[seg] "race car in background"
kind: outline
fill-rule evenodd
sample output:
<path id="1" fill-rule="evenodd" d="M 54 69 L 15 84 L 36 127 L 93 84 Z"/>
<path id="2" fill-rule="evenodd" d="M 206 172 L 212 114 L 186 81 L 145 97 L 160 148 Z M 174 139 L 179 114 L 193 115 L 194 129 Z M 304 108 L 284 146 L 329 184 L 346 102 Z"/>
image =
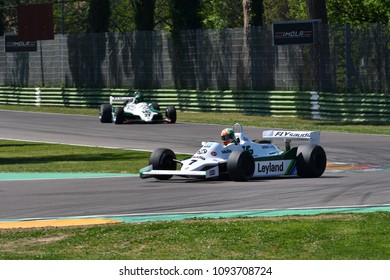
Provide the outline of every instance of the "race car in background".
<path id="1" fill-rule="evenodd" d="M 244 132 L 241 124 L 235 124 L 232 130 L 234 139 L 229 144 L 225 145 L 218 142 L 203 142 L 201 147 L 192 157 L 182 160 L 178 160 L 174 152 L 170 149 L 160 148 L 154 150 L 149 159 L 149 165 L 141 169 L 139 174 L 142 179 L 153 177 L 160 180 L 167 180 L 174 176 L 179 176 L 189 178 L 212 179 L 230 179 L 236 181 L 246 181 L 253 178 L 269 177 L 289 175 L 297 175 L 301 177 L 316 178 L 321 176 L 325 171 L 327 160 L 326 154 L 323 148 L 319 145 L 320 141 L 320 131 L 300 131 L 268 130 L 263 132 L 263 139 L 259 140 L 250 140 Z M 271 142 L 274 140 L 283 140 L 285 144 L 285 148 L 283 151 Z M 299 141 L 309 142 L 297 147 L 291 147 L 291 141 Z M 177 163 L 182 167 L 177 171 Z M 222 132 L 221 136 L 224 137 Z"/>
<path id="2" fill-rule="evenodd" d="M 100 106 L 99 117 L 101 123 L 112 123 L 118 124 L 129 123 L 132 121 L 140 121 L 148 123 L 159 122 L 176 123 L 177 116 L 175 107 L 171 105 L 166 107 L 165 114 L 160 109 L 158 103 L 148 103 L 144 102 L 141 92 L 135 92 L 133 97 L 129 96 L 117 97 L 110 96 L 109 104 L 103 104 Z M 114 105 L 113 102 L 122 102 L 121 105 Z"/>

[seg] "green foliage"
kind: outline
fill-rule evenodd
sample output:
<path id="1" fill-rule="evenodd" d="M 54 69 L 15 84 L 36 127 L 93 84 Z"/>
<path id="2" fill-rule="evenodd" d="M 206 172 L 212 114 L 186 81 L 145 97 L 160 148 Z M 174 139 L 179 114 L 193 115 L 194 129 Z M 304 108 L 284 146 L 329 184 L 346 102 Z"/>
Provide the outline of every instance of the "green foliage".
<path id="1" fill-rule="evenodd" d="M 200 12 L 202 19 L 203 26 L 207 29 L 235 28 L 243 26 L 243 22 L 242 5 L 241 1 L 233 0 L 210 0 L 202 2 L 202 8 Z"/>
<path id="2" fill-rule="evenodd" d="M 149 0 L 145 1 L 137 0 L 83 0 L 75 1 L 55 2 L 53 6 L 54 12 L 55 32 L 60 34 L 62 27 L 62 11 L 64 11 L 64 33 L 106 32 L 104 31 L 124 32 L 134 30 L 151 30 L 151 26 L 156 29 L 172 30 L 174 24 L 176 30 L 205 28 L 210 29 L 235 28 L 243 26 L 243 13 L 242 0 Z M 368 23 L 381 22 L 386 24 L 390 23 L 390 1 L 386 0 L 326 0 L 329 24 L 352 23 Z M 266 0 L 251 0 L 255 10 L 260 11 L 259 5 L 263 2 L 264 10 L 263 19 L 259 18 L 261 13 L 253 15 L 251 25 L 259 25 L 262 20 L 265 26 L 270 26 L 274 21 L 297 20 L 307 19 L 307 0 L 288 0 L 284 1 Z M 15 0 L 0 0 L 0 32 L 17 32 Z M 36 0 L 23 0 L 23 4 L 36 3 Z M 143 16 L 147 14 L 151 15 L 151 6 L 154 6 L 154 16 Z"/>
<path id="3" fill-rule="evenodd" d="M 353 23 L 357 24 L 366 23 L 374 23 L 378 22 L 385 23 L 390 23 L 390 1 L 386 0 L 327 0 L 327 6 L 329 18 L 329 23 Z"/>
<path id="4" fill-rule="evenodd" d="M 69 2 L 63 3 L 63 8 L 61 4 L 57 4 L 53 5 L 54 25 L 55 29 L 55 33 L 61 33 L 62 29 L 62 20 L 64 25 L 64 34 L 81 34 L 87 32 L 88 20 L 86 16 L 88 13 L 88 3 L 84 1 L 77 1 L 75 2 Z M 62 8 L 64 13 L 64 18 L 62 19 Z"/>
<path id="5" fill-rule="evenodd" d="M 137 29 L 136 28 L 135 23 L 135 12 L 132 5 L 131 5 L 130 1 L 118 0 L 110 0 L 110 5 L 111 12 L 110 21 L 110 25 L 109 32 L 125 32 Z"/>

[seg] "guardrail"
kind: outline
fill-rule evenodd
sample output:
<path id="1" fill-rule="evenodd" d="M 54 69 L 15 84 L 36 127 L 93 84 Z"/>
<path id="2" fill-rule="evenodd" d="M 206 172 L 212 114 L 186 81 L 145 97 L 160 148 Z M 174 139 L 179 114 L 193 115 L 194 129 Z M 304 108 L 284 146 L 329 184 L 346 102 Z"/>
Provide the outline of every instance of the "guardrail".
<path id="1" fill-rule="evenodd" d="M 183 90 L 143 90 L 142 92 L 146 100 L 157 102 L 163 107 L 173 104 L 178 110 L 185 111 L 210 112 L 238 112 L 251 115 L 300 117 L 305 118 L 331 120 L 341 120 L 371 122 L 390 122 L 390 96 L 379 93 L 349 94 L 314 92 L 284 91 L 209 91 Z M 116 96 L 132 95 L 134 91 L 123 89 L 84 89 L 62 88 L 22 88 L 0 87 L 0 104 L 35 106 L 56 106 L 97 108 L 102 104 L 109 102 L 109 95 Z"/>

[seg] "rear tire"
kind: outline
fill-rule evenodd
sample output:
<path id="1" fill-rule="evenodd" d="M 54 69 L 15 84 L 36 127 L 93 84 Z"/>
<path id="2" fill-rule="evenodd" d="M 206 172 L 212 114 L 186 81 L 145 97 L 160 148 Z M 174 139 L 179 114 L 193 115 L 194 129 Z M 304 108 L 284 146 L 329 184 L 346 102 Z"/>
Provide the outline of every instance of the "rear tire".
<path id="1" fill-rule="evenodd" d="M 115 110 L 115 124 L 123 124 L 125 120 L 125 116 L 124 109 L 123 107 L 116 107 Z"/>
<path id="2" fill-rule="evenodd" d="M 112 105 L 110 104 L 102 104 L 100 107 L 99 116 L 100 122 L 103 123 L 111 123 L 112 121 Z"/>
<path id="3" fill-rule="evenodd" d="M 253 157 L 250 152 L 245 150 L 246 151 L 233 151 L 230 155 L 227 162 L 227 171 L 231 179 L 235 181 L 246 181 L 252 178 L 254 173 L 255 166 L 255 162 Z"/>
<path id="4" fill-rule="evenodd" d="M 163 148 L 158 148 L 153 151 L 151 155 L 149 160 L 149 164 L 152 165 L 153 169 L 156 170 L 176 170 L 176 161 L 173 161 L 177 158 L 175 154 L 172 150 Z M 154 177 L 157 179 L 162 180 L 166 180 L 170 179 L 173 175 L 155 175 Z"/>
<path id="5" fill-rule="evenodd" d="M 324 150 L 321 146 L 317 145 L 300 145 L 297 150 L 297 172 L 298 176 L 308 178 L 316 178 L 321 176 L 324 172 L 326 168 L 327 159 L 326 154 Z"/>
<path id="6" fill-rule="evenodd" d="M 175 107 L 171 105 L 169 106 L 167 106 L 166 111 L 166 118 L 170 120 L 171 123 L 176 123 L 177 116 Z"/>

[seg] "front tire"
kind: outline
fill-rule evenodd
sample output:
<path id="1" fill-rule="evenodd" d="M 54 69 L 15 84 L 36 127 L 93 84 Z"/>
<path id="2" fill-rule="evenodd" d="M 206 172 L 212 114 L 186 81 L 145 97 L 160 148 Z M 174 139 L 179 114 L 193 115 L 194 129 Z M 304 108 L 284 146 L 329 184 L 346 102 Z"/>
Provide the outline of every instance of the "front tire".
<path id="1" fill-rule="evenodd" d="M 117 124 L 123 124 L 125 120 L 125 116 L 124 109 L 123 107 L 116 107 L 115 110 L 115 119 L 114 123 Z"/>
<path id="2" fill-rule="evenodd" d="M 308 178 L 316 178 L 321 176 L 324 172 L 326 168 L 327 159 L 326 154 L 324 150 L 321 146 L 317 145 L 300 145 L 297 150 L 297 172 L 298 176 Z"/>
<path id="3" fill-rule="evenodd" d="M 246 181 L 252 178 L 254 173 L 255 167 L 255 162 L 253 157 L 249 151 L 244 150 L 242 151 L 233 151 L 230 155 L 227 162 L 227 171 L 230 178 L 235 181 Z"/>
<path id="4" fill-rule="evenodd" d="M 149 164 L 152 165 L 153 170 L 176 170 L 176 161 L 173 161 L 177 158 L 175 154 L 172 150 L 163 148 L 158 148 L 153 151 L 151 155 L 149 160 Z M 155 175 L 154 177 L 157 179 L 162 180 L 166 180 L 170 179 L 173 175 Z"/>
<path id="5" fill-rule="evenodd" d="M 99 116 L 100 122 L 103 123 L 111 123 L 112 121 L 112 105 L 110 104 L 102 104 L 100 107 Z"/>
<path id="6" fill-rule="evenodd" d="M 175 107 L 171 105 L 169 106 L 167 106 L 166 111 L 166 118 L 170 120 L 171 123 L 176 123 L 177 116 Z"/>

